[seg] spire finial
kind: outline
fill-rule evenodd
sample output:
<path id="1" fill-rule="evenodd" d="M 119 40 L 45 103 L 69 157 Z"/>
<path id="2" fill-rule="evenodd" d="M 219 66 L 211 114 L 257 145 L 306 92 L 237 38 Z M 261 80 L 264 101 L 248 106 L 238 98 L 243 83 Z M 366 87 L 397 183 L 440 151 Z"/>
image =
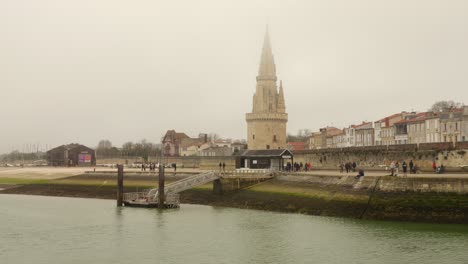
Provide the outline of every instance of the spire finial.
<path id="1" fill-rule="evenodd" d="M 262 52 L 261 59 L 258 76 L 260 78 L 265 78 L 272 79 L 276 80 L 276 69 L 272 52 L 269 33 L 268 25 L 267 23 L 266 28 Z"/>

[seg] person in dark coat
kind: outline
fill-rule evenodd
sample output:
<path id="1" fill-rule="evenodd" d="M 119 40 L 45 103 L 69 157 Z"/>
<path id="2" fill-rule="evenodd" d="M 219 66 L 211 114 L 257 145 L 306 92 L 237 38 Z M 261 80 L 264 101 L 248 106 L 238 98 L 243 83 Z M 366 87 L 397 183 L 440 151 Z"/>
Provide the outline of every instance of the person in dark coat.
<path id="1" fill-rule="evenodd" d="M 405 178 L 407 175 L 407 166 L 406 161 L 403 161 L 402 165 L 403 175 Z"/>
<path id="2" fill-rule="evenodd" d="M 352 165 L 352 169 L 354 173 L 355 171 L 357 166 L 356 162 L 353 162 Z"/>
<path id="3" fill-rule="evenodd" d="M 414 164 L 412 160 L 410 160 L 409 165 L 410 170 L 410 174 L 412 174 L 414 171 Z"/>
<path id="4" fill-rule="evenodd" d="M 225 166 L 226 166 L 224 162 L 223 161 L 222 166 L 223 172 L 225 172 Z"/>
<path id="5" fill-rule="evenodd" d="M 364 170 L 362 169 L 360 169 L 357 176 L 354 177 L 357 179 L 361 179 L 359 178 L 364 177 Z"/>
<path id="6" fill-rule="evenodd" d="M 222 169 L 222 163 L 220 161 L 219 166 L 219 171 L 223 170 Z"/>

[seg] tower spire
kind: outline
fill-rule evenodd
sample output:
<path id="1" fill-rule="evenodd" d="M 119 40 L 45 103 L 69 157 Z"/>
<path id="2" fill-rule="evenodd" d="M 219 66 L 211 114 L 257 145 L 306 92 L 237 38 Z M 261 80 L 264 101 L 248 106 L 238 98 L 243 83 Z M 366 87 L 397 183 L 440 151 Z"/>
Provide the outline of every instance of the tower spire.
<path id="1" fill-rule="evenodd" d="M 282 79 L 280 82 L 278 98 L 277 105 L 277 111 L 280 113 L 285 113 L 286 109 L 285 109 L 284 92 L 283 93 Z"/>
<path id="2" fill-rule="evenodd" d="M 264 39 L 261 58 L 258 75 L 257 79 L 268 79 L 277 81 L 276 80 L 276 69 L 273 56 L 270 42 L 270 38 L 269 33 L 268 26 L 267 24 Z"/>

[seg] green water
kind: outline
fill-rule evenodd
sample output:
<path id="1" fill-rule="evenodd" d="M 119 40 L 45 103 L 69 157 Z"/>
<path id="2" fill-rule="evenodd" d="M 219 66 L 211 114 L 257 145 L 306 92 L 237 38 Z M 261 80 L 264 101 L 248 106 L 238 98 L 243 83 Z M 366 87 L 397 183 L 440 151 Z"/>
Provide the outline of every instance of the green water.
<path id="1" fill-rule="evenodd" d="M 182 205 L 180 209 L 164 211 L 136 208 L 115 208 L 115 201 L 107 200 L 11 195 L 0 195 L 0 263 L 10 264 L 17 263 L 49 264 L 54 263 L 139 263 L 275 263 L 451 263 L 468 263 L 468 226 L 362 221 L 346 219 L 286 214 L 193 205 Z"/>

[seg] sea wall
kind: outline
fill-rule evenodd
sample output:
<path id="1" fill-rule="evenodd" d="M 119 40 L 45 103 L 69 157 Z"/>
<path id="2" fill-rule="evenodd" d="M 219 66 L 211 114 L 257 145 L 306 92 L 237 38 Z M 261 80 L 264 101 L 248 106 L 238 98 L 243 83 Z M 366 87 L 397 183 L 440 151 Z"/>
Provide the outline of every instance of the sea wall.
<path id="1" fill-rule="evenodd" d="M 308 214 L 315 215 L 348 217 L 364 219 L 379 219 L 383 220 L 457 223 L 468 224 L 468 179 L 440 178 L 410 178 L 382 177 L 365 177 L 360 181 L 351 176 L 321 176 L 283 175 L 245 189 L 227 192 L 222 195 L 215 195 L 210 189 L 194 189 L 183 192 L 180 199 L 185 203 L 193 203 L 243 208 Z"/>
<path id="2" fill-rule="evenodd" d="M 327 216 L 338 216 L 355 218 L 370 219 L 456 223 L 468 224 L 468 180 L 461 175 L 459 179 L 455 178 L 433 177 L 428 178 L 372 177 L 366 176 L 360 180 L 356 180 L 353 176 L 318 176 L 299 174 L 280 175 L 273 179 L 261 182 L 238 181 L 231 179 L 221 179 L 223 195 L 213 192 L 212 183 L 185 191 L 181 193 L 181 202 L 219 206 L 265 210 Z M 20 186 L 16 185 L 6 188 L 1 193 L 82 197 L 115 199 L 116 176 L 105 173 L 93 173 Z M 157 184 L 157 175 L 128 175 L 124 181 L 125 192 L 132 192 L 152 187 Z M 174 180 L 180 179 L 182 175 L 177 176 L 171 176 L 167 178 L 168 183 Z"/>
<path id="3" fill-rule="evenodd" d="M 468 178 L 444 178 L 443 176 L 435 178 L 436 177 L 393 177 L 389 176 L 383 177 L 364 177 L 357 181 L 354 176 L 316 176 L 300 174 L 288 174 L 290 175 L 277 176 L 277 180 L 282 181 L 301 183 L 307 184 L 310 183 L 321 185 L 335 185 L 361 190 L 372 189 L 376 191 L 389 192 L 426 192 L 447 193 L 468 194 Z"/>
<path id="4" fill-rule="evenodd" d="M 380 170 L 389 165 L 393 160 L 401 162 L 406 160 L 407 164 L 411 159 L 418 166 L 421 171 L 432 171 L 432 164 L 435 160 L 437 166 L 444 165 L 447 171 L 466 171 L 460 166 L 468 164 L 468 146 L 467 142 L 461 142 L 455 146 L 451 143 L 419 144 L 419 146 L 410 144 L 406 145 L 359 147 L 332 149 L 308 150 L 294 152 L 294 161 L 303 163 L 310 162 L 313 168 L 326 169 L 337 169 L 341 163 L 350 162 L 355 161 L 361 168 Z"/>

